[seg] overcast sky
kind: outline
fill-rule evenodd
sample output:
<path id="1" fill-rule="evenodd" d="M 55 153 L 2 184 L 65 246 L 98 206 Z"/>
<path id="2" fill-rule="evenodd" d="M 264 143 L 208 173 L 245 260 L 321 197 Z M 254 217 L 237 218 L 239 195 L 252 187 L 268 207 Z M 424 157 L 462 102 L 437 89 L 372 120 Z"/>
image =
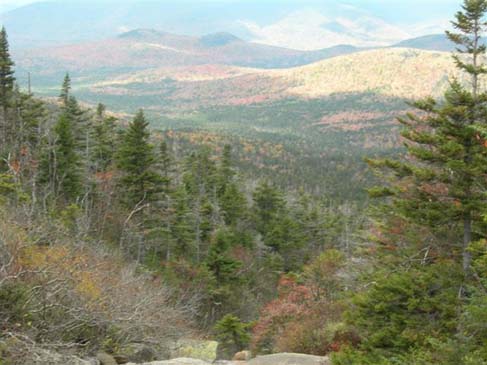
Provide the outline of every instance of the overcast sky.
<path id="1" fill-rule="evenodd" d="M 325 7 L 327 3 L 335 3 L 339 2 L 356 6 L 375 15 L 396 23 L 407 23 L 411 21 L 419 22 L 423 22 L 443 20 L 449 20 L 460 7 L 462 0 L 340 0 L 254 0 L 83 0 L 85 1 L 101 3 L 104 2 L 146 2 L 148 1 L 166 3 L 180 3 L 186 1 L 194 3 L 197 2 L 205 3 L 212 2 L 222 2 L 229 3 L 233 2 L 248 3 L 254 2 L 258 4 L 269 3 L 281 3 L 288 2 L 300 4 L 318 4 Z M 0 0 L 0 12 L 9 10 L 32 3 L 46 1 L 46 0 Z M 72 1 L 76 1 L 80 2 L 80 0 L 48 0 L 61 2 Z"/>

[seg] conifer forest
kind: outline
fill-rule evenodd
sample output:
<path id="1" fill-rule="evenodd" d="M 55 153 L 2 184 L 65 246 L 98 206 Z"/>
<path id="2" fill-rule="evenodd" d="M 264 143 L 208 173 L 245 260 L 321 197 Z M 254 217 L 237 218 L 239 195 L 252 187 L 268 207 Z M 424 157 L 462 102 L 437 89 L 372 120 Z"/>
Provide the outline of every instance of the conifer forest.
<path id="1" fill-rule="evenodd" d="M 22 30 L 48 26 L 39 18 L 26 27 L 24 16 L 55 10 L 102 12 L 91 20 L 93 28 L 112 19 L 98 2 L 81 5 L 41 2 L 0 13 L 0 145 L 0 365 L 88 364 L 230 365 L 487 365 L 487 6 L 487 0 L 458 0 L 444 34 L 411 39 L 392 45 L 352 45 L 308 50 L 271 44 L 271 27 L 285 26 L 292 17 L 260 30 L 269 41 L 248 41 L 224 32 L 198 37 L 149 30 L 155 24 L 111 38 L 63 41 L 56 44 L 23 45 Z M 348 34 L 336 22 L 336 34 Z"/>

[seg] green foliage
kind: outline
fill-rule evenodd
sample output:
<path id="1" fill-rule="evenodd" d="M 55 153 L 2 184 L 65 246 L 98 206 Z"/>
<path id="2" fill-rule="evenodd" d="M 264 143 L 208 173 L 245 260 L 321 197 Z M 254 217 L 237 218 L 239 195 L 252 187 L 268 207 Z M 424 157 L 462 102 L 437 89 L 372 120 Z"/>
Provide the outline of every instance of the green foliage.
<path id="1" fill-rule="evenodd" d="M 253 197 L 255 209 L 256 230 L 264 236 L 270 232 L 278 215 L 285 205 L 282 195 L 278 190 L 266 181 L 263 181 L 256 189 L 254 192 Z"/>
<path id="2" fill-rule="evenodd" d="M 64 197 L 68 201 L 74 201 L 81 191 L 81 183 L 80 158 L 77 152 L 77 147 L 74 134 L 72 116 L 64 112 L 59 118 L 58 122 L 54 128 L 54 132 L 57 136 L 54 149 L 53 156 L 55 163 L 55 181 L 58 194 Z"/>
<path id="3" fill-rule="evenodd" d="M 28 310 L 29 294 L 30 289 L 28 285 L 9 283 L 8 282 L 0 286 L 0 320 L 2 324 L 2 327 L 15 326 L 22 326 L 26 325 L 32 317 Z"/>
<path id="4" fill-rule="evenodd" d="M 15 80 L 13 67 L 14 65 L 9 52 L 9 45 L 6 30 L 3 26 L 0 32 L 0 104 L 4 110 L 4 114 L 6 109 L 10 104 L 10 98 L 12 93 L 14 89 L 14 84 Z"/>
<path id="5" fill-rule="evenodd" d="M 120 188 L 122 192 L 124 204 L 129 208 L 145 202 L 150 202 L 159 189 L 160 176 L 155 171 L 156 157 L 154 153 L 152 144 L 150 144 L 149 139 L 150 134 L 147 128 L 148 124 L 142 111 L 139 111 L 125 133 L 123 134 L 117 154 L 117 166 L 120 170 L 122 174 L 120 181 Z"/>
<path id="6" fill-rule="evenodd" d="M 115 126 L 116 120 L 114 117 L 106 116 L 104 113 L 104 107 L 101 103 L 98 107 L 96 118 L 93 127 L 92 134 L 91 159 L 92 166 L 95 172 L 107 172 L 113 161 L 116 144 Z"/>
<path id="7" fill-rule="evenodd" d="M 62 85 L 61 92 L 59 96 L 59 97 L 66 107 L 68 105 L 70 98 L 71 85 L 71 81 L 70 77 L 68 73 L 66 73 Z"/>
<path id="8" fill-rule="evenodd" d="M 5 203 L 9 201 L 25 201 L 29 198 L 22 190 L 22 188 L 19 183 L 16 182 L 14 178 L 11 174 L 0 174 L 0 204 Z"/>
<path id="9" fill-rule="evenodd" d="M 237 270 L 242 266 L 241 262 L 230 257 L 230 248 L 234 245 L 233 240 L 233 236 L 230 232 L 220 231 L 216 233 L 214 241 L 210 248 L 208 256 L 206 260 L 206 265 L 213 274 L 218 284 L 223 284 L 232 282 L 238 279 Z"/>
<path id="10" fill-rule="evenodd" d="M 332 349 L 339 326 L 337 306 L 322 305 L 327 310 L 308 310 L 307 300 L 316 301 L 312 294 L 316 287 L 317 297 L 332 299 L 334 290 L 343 290 L 335 275 L 344 257 L 331 252 L 318 256 L 324 248 L 342 247 L 342 229 L 348 228 L 356 207 L 348 208 L 346 215 L 330 200 L 288 190 L 293 185 L 272 172 L 264 175 L 267 179 L 242 168 L 248 161 L 242 151 L 245 147 L 258 164 L 263 154 L 270 157 L 269 163 L 279 169 L 285 159 L 282 136 L 252 152 L 259 141 L 243 146 L 238 142 L 226 145 L 222 138 L 215 145 L 208 143 L 188 145 L 170 137 L 172 132 L 151 134 L 148 123 L 141 110 L 126 128 L 116 126 L 116 120 L 107 113 L 103 105 L 99 105 L 95 113 L 83 109 L 72 94 L 70 77 L 66 74 L 61 91 L 59 104 L 48 104 L 15 90 L 16 113 L 9 114 L 14 138 L 8 163 L 9 174 L 0 175 L 0 194 L 11 203 L 15 223 L 22 227 L 19 243 L 34 242 L 34 260 L 48 261 L 53 257 L 59 258 L 45 273 L 61 269 L 64 287 L 50 296 L 35 291 L 35 300 L 25 304 L 27 313 L 34 304 L 32 323 L 41 342 L 70 342 L 89 347 L 98 346 L 114 350 L 126 339 L 126 333 L 101 314 L 108 307 L 102 301 L 110 298 L 112 286 L 107 293 L 97 287 L 102 284 L 111 285 L 114 278 L 108 273 L 96 277 L 99 267 L 109 265 L 110 261 L 123 257 L 124 263 L 133 263 L 139 272 L 147 272 L 156 287 L 160 282 L 170 285 L 170 303 L 188 303 L 202 330 L 211 330 L 217 322 L 215 330 L 224 345 L 237 351 L 249 345 L 249 326 L 245 323 L 256 319 L 261 308 L 278 296 L 278 281 L 283 272 L 295 271 L 297 277 L 311 285 L 304 293 L 298 290 L 288 304 L 299 303 L 300 317 L 305 325 L 294 329 L 300 335 L 294 343 L 288 336 L 289 348 L 319 352 Z M 84 271 L 77 276 L 77 269 L 89 267 L 96 257 L 84 258 L 84 250 L 104 245 L 116 253 L 96 269 Z M 71 240 L 77 254 L 71 257 L 57 243 Z M 318 316 L 332 320 L 319 322 L 308 335 L 304 329 Z M 37 288 L 58 283 L 41 274 Z M 322 113 L 321 107 L 310 103 L 314 116 Z M 306 180 L 304 172 L 313 170 L 300 167 L 300 184 Z M 320 257 L 319 261 L 303 269 L 303 265 L 315 257 Z M 128 295 L 131 299 L 141 291 L 134 287 Z M 348 162 L 340 160 L 340 170 L 346 171 Z M 163 306 L 151 314 L 164 315 Z M 321 154 L 312 165 L 321 166 Z M 29 194 L 30 200 L 19 199 L 21 194 Z M 138 334 L 144 337 L 146 328 L 144 324 Z M 131 331 L 140 327 L 127 324 Z M 48 255 L 41 254 L 44 248 L 50 251 Z M 21 302 L 20 296 L 11 303 Z"/>
<path id="11" fill-rule="evenodd" d="M 67 206 L 62 210 L 61 211 L 59 215 L 60 219 L 63 224 L 68 230 L 73 231 L 76 229 L 77 225 L 77 220 L 80 216 L 81 214 L 80 207 L 75 204 L 71 204 Z"/>
<path id="12" fill-rule="evenodd" d="M 224 358 L 231 359 L 236 352 L 246 349 L 250 341 L 249 324 L 244 323 L 236 316 L 228 314 L 216 323 L 214 329 L 216 338 L 219 343 L 219 358 Z"/>
<path id="13" fill-rule="evenodd" d="M 378 274 L 374 279 L 375 284 L 369 290 L 355 298 L 352 315 L 352 323 L 362 329 L 363 346 L 369 350 L 391 355 L 415 347 L 427 346 L 429 337 L 434 336 L 441 338 L 449 335 L 456 330 L 457 323 L 458 291 L 461 284 L 461 272 L 451 261 L 425 267 L 421 267 L 390 274 Z"/>

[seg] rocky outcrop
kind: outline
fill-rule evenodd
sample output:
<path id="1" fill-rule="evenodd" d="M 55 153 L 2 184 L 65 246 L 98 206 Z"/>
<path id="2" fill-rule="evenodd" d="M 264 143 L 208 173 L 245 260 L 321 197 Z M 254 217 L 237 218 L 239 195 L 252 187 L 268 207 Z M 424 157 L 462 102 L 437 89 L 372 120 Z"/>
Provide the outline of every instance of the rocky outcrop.
<path id="1" fill-rule="evenodd" d="M 280 353 L 271 355 L 259 356 L 248 361 L 218 361 L 213 364 L 222 365 L 331 365 L 331 362 L 328 357 L 315 356 L 311 355 L 288 353 Z M 140 365 L 209 365 L 212 363 L 201 360 L 190 358 L 178 358 L 176 359 L 139 364 Z M 137 365 L 135 364 L 126 364 L 129 365 Z"/>
<path id="2" fill-rule="evenodd" d="M 301 354 L 289 353 L 281 353 L 277 354 L 259 356 L 251 360 L 246 364 L 250 365 L 331 365 L 331 362 L 328 357 L 324 357 L 318 356 Z"/>
<path id="3" fill-rule="evenodd" d="M 234 361 L 248 361 L 251 359 L 251 355 L 250 351 L 240 351 L 235 354 L 232 359 Z"/>
<path id="4" fill-rule="evenodd" d="M 101 352 L 99 353 L 98 353 L 96 357 L 100 364 L 101 365 L 118 365 L 114 357 L 106 353 Z"/>
<path id="5" fill-rule="evenodd" d="M 171 350 L 171 358 L 190 358 L 203 360 L 212 363 L 216 358 L 218 342 L 214 341 L 210 341 L 187 339 L 182 339 L 175 343 L 175 344 Z"/>
<path id="6" fill-rule="evenodd" d="M 11 335 L 9 338 L 0 338 L 0 364 L 19 365 L 55 365 L 59 364 L 66 365 L 100 365 L 99 361 L 96 359 L 85 360 L 71 354 L 67 354 L 59 353 L 53 350 L 42 348 L 32 341 L 25 337 Z"/>
<path id="7" fill-rule="evenodd" d="M 208 365 L 212 364 L 203 360 L 202 360 L 190 358 L 176 358 L 176 359 L 160 361 L 138 364 L 137 364 L 130 363 L 126 365 Z"/>

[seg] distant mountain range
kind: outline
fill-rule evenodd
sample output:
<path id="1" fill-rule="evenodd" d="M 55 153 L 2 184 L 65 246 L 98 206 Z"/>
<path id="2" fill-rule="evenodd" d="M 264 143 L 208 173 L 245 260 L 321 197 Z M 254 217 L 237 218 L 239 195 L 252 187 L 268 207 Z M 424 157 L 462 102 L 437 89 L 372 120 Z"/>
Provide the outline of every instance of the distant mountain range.
<path id="1" fill-rule="evenodd" d="M 372 5 L 365 4 L 361 7 L 347 5 L 338 0 L 319 1 L 313 0 L 260 1 L 254 0 L 237 1 L 183 0 L 179 1 L 123 0 L 117 1 L 72 0 L 52 1 L 31 4 L 0 14 L 0 23 L 6 26 L 14 48 L 36 48 L 55 45 L 94 41 L 111 38 L 128 31 L 141 28 L 159 29 L 170 33 L 197 36 L 221 32 L 230 33 L 241 39 L 257 43 L 307 51 L 322 49 L 345 44 L 357 47 L 369 47 L 388 46 L 413 37 L 443 30 L 445 26 L 443 21 L 420 23 L 398 23 L 387 14 L 388 3 L 370 10 Z M 411 7 L 402 8 L 402 13 L 414 13 L 419 22 L 421 16 Z M 435 7 L 435 16 L 440 17 L 442 12 L 447 12 L 447 7 Z M 402 14 L 395 10 L 396 19 Z"/>
<path id="2" fill-rule="evenodd" d="M 441 51 L 446 52 L 451 52 L 455 50 L 455 45 L 443 34 L 438 34 L 434 35 L 428 35 L 402 41 L 393 46 L 398 47 L 413 48 L 427 50 Z"/>
<path id="3" fill-rule="evenodd" d="M 356 52 L 358 48 L 351 46 L 338 46 L 316 51 L 300 51 L 248 42 L 228 33 L 216 33 L 198 37 L 176 35 L 148 29 L 139 29 L 122 34 L 118 37 L 100 41 L 86 42 L 63 46 L 45 48 L 13 50 L 19 76 L 29 71 L 34 76 L 46 80 L 59 79 L 65 72 L 69 72 L 75 77 L 97 77 L 101 74 L 109 75 L 164 67 L 189 66 L 212 64 L 258 68 L 286 68 L 298 66 L 340 55 Z"/>
<path id="4" fill-rule="evenodd" d="M 106 80 L 128 83 L 138 82 L 142 85 L 136 89 L 142 92 L 144 87 L 164 79 L 177 79 L 181 74 L 185 75 L 185 81 L 208 81 L 239 77 L 246 77 L 253 80 L 248 84 L 253 86 L 258 77 L 271 78 L 282 86 L 282 78 L 277 81 L 274 76 L 278 74 L 289 80 L 283 84 L 296 84 L 297 93 L 314 94 L 316 87 L 309 87 L 313 83 L 323 85 L 317 89 L 325 89 L 331 92 L 352 91 L 354 79 L 360 89 L 363 85 L 360 78 L 363 70 L 373 74 L 367 77 L 377 79 L 377 73 L 390 76 L 381 79 L 383 83 L 389 82 L 388 77 L 395 78 L 404 76 L 401 86 L 394 85 L 392 95 L 404 97 L 411 91 L 407 88 L 406 75 L 412 79 L 411 83 L 424 82 L 425 91 L 430 92 L 426 79 L 418 78 L 404 63 L 415 66 L 421 74 L 431 72 L 432 87 L 447 71 L 446 65 L 451 66 L 449 53 L 443 53 L 453 48 L 444 35 L 435 35 L 406 40 L 390 47 L 370 49 L 346 46 L 338 46 L 315 51 L 301 51 L 249 42 L 229 33 L 221 32 L 198 37 L 177 35 L 149 29 L 137 29 L 106 40 L 80 43 L 71 45 L 35 49 L 17 50 L 13 52 L 18 78 L 22 86 L 27 74 L 31 74 L 34 87 L 48 94 L 50 89 L 56 91 L 66 71 L 70 73 L 76 84 L 82 87 L 96 84 L 99 91 L 101 85 L 109 85 Z M 294 71 L 273 71 L 267 74 L 266 69 L 290 69 Z M 432 52 L 416 52 L 412 49 L 422 50 Z M 307 66 L 301 72 L 298 66 Z M 346 84 L 344 91 L 338 89 Z M 398 48 L 400 53 L 395 53 L 394 48 Z M 271 87 L 272 92 L 280 88 Z M 291 73 L 300 77 L 290 77 Z M 206 88 L 200 83 L 198 88 Z M 440 59 L 443 66 L 437 65 Z M 307 86 L 298 80 L 304 80 Z M 400 51 L 405 48 L 411 51 Z"/>

